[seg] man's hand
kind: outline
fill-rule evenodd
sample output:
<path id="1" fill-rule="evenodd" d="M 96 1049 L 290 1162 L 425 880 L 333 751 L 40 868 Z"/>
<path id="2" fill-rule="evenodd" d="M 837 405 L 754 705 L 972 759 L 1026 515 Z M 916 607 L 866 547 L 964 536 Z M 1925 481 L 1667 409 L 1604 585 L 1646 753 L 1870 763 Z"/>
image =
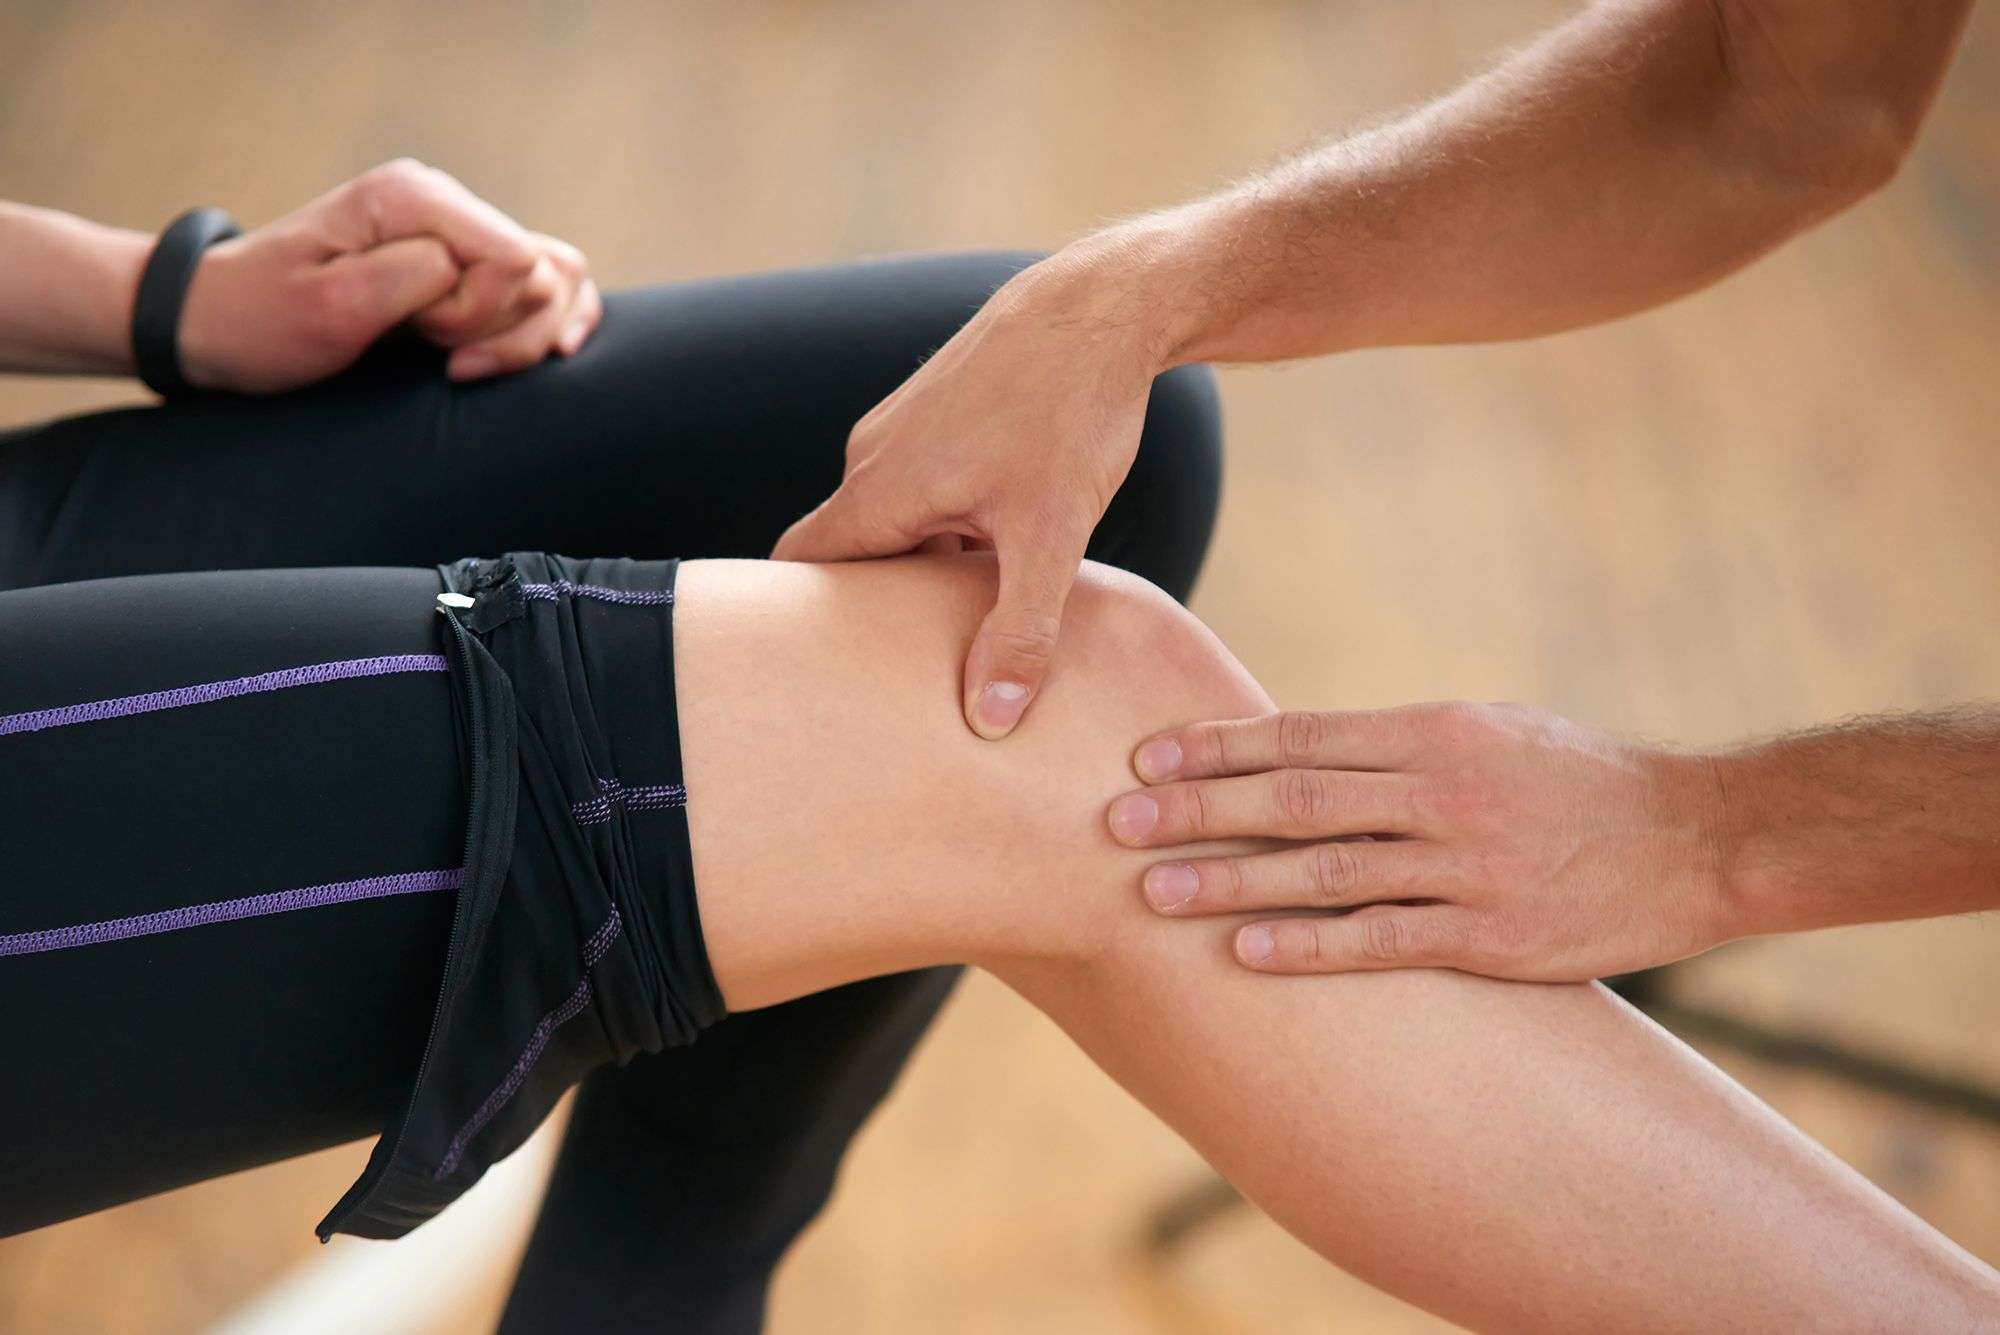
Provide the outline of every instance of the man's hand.
<path id="1" fill-rule="evenodd" d="M 849 560 L 970 544 L 996 549 L 999 571 L 998 599 L 979 629 L 963 669 L 962 696 L 966 721 L 981 737 L 1002 738 L 1015 727 L 1040 686 L 1055 652 L 1062 611 L 1091 534 L 1132 465 L 1159 359 L 1146 344 L 1147 313 L 1137 299 L 1096 284 L 1092 265 L 1070 252 L 1018 274 L 905 383 L 858 422 L 849 437 L 843 484 L 827 501 L 790 528 L 772 552 L 775 560 Z"/>
<path id="2" fill-rule="evenodd" d="M 560 240 L 527 231 L 444 172 L 400 159 L 371 170 L 274 222 L 214 247 L 204 255 L 189 290 L 178 338 L 182 364 L 191 384 L 244 392 L 276 392 L 311 383 L 344 369 L 380 336 L 408 319 L 426 337 L 453 350 L 446 369 L 454 379 L 467 380 L 528 367 L 555 353 L 570 355 L 587 339 L 601 317 L 601 302 L 582 253 Z"/>
<path id="3" fill-rule="evenodd" d="M 1300 840 L 1296 848 L 1247 856 L 1162 862 L 1145 872 L 1143 894 L 1157 911 L 1173 916 L 1302 910 L 1303 914 L 1243 925 L 1235 934 L 1235 954 L 1248 967 L 1283 974 L 1437 965 L 1525 980 L 1581 980 L 1616 974 L 1692 955 L 1734 935 L 1720 871 L 1723 805 L 1715 771 L 1707 760 L 1626 744 L 1525 706 L 1451 703 L 1377 711 L 1306 713 L 1200 724 L 1149 739 L 1135 752 L 1134 769 L 1151 787 L 1115 800 L 1108 821 L 1119 842 L 1149 849 L 1237 835 Z"/>

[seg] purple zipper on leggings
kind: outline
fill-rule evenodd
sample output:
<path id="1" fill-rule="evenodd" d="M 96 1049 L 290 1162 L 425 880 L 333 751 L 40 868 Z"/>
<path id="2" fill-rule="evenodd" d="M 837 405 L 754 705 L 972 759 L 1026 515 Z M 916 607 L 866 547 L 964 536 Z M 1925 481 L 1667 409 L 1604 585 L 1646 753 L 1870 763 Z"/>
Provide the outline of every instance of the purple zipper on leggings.
<path id="1" fill-rule="evenodd" d="M 459 889 L 463 880 L 462 868 L 385 875 L 249 896 L 80 925 L 0 936 L 0 958 L 104 943 L 254 917 L 405 894 Z"/>

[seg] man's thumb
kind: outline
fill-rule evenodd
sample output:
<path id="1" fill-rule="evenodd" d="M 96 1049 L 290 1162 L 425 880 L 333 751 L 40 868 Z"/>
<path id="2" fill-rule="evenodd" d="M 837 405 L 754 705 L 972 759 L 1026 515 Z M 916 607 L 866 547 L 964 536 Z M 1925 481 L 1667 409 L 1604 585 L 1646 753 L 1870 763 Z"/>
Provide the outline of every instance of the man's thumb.
<path id="1" fill-rule="evenodd" d="M 1081 562 L 1081 552 L 1062 547 L 1021 548 L 1002 544 L 999 548 L 999 589 L 996 603 L 983 622 L 969 652 L 964 671 L 964 704 L 966 720 L 975 733 L 990 740 L 1005 737 L 1014 729 L 1043 683 L 1055 652 L 1064 604 Z"/>

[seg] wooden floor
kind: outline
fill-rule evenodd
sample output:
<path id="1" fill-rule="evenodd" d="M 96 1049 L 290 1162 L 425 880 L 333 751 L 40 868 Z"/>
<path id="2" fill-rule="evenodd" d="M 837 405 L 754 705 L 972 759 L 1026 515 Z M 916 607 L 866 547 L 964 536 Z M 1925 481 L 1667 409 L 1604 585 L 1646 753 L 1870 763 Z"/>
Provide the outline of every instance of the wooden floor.
<path id="1" fill-rule="evenodd" d="M 1222 527 L 1196 606 L 1284 703 L 1344 706 L 1456 695 L 1537 701 L 1607 727 L 1704 742 L 1872 709 L 1995 695 L 2000 651 L 2000 12 L 1982 9 L 1915 161 L 1888 193 L 1715 292 L 1608 330 L 1494 349 L 1378 352 L 1223 377 L 1233 454 Z M 0 193 L 147 228 L 196 201 L 262 221 L 376 161 L 407 152 L 447 167 L 524 220 L 581 244 L 613 285 L 938 247 L 1053 245 L 1095 222 L 1192 192 L 1378 109 L 1421 97 L 1568 8 L 1545 0 L 1278 3 L 592 3 L 285 6 L 193 0 L 172 7 L 30 0 L 0 7 Z M 1151 1206 L 1201 1175 L 1197 1160 L 999 986 L 972 979 L 850 1161 L 837 1201 L 783 1272 L 774 1331 L 1427 1332 L 1437 1324 L 1332 1272 L 1248 1210 L 1229 1216 L 1163 1268 L 1139 1262 L 1136 1232 Z M 10 1332 L 192 1331 L 311 1251 L 308 1228 L 365 1155 L 358 1145 L 0 1243 L 0 1328 Z M 1740 946 L 1685 969 L 1682 994 L 1836 1036 L 1887 1056 L 2000 1084 L 2000 924 L 1991 917 Z M 1727 1065 L 1788 1115 L 1981 1256 L 2000 1263 L 2000 1132 L 1723 1056 Z M 0 425 L 131 397 L 117 385 L 0 382 Z M 490 1325 L 506 1258 L 466 1258 L 496 1274 L 452 1329 Z"/>

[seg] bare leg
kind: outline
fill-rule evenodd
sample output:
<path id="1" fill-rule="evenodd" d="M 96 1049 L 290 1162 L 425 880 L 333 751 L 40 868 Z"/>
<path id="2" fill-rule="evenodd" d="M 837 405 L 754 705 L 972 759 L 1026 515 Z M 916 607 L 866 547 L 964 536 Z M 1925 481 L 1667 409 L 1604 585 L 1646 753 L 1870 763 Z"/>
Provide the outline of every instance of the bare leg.
<path id="1" fill-rule="evenodd" d="M 1181 1132 L 1286 1227 L 1343 1267 L 1441 1315 L 1485 1329 L 1965 1329 L 2000 1312 L 2000 1279 L 1811 1143 L 1713 1068 L 1600 988 L 1506 984 L 1438 971 L 1282 980 L 1247 975 L 1227 959 L 1229 922 L 1167 923 L 1143 910 L 1135 886 L 1146 856 L 1116 847 L 1100 826 L 1103 804 L 1130 784 L 1126 750 L 1147 732 L 1198 718 L 1265 712 L 1271 703 L 1211 635 L 1139 581 L 1095 571 L 1071 599 L 1061 661 L 1025 726 L 1004 744 L 976 741 L 958 720 L 956 663 L 990 594 L 991 568 L 974 558 L 830 567 L 696 562 L 681 571 L 676 666 L 698 885 L 709 952 L 731 1008 L 753 1008 L 866 975 L 956 959 L 987 966 L 1066 1027 L 1099 1063 Z"/>

